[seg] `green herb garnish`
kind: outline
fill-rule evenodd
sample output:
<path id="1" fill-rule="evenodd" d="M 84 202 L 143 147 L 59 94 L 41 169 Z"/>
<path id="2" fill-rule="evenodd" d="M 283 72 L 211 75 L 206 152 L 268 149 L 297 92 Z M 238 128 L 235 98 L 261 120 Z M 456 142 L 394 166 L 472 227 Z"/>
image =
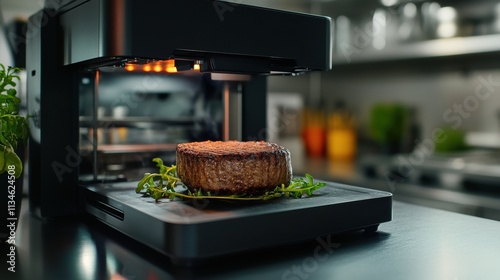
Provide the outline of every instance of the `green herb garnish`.
<path id="1" fill-rule="evenodd" d="M 18 178 L 21 174 L 23 166 L 22 162 L 18 155 L 14 152 L 18 143 L 24 145 L 27 139 L 29 130 L 27 118 L 23 116 L 19 115 L 19 105 L 21 100 L 16 96 L 17 92 L 15 88 L 16 82 L 20 80 L 19 73 L 22 69 L 15 67 L 7 67 L 7 70 L 4 65 L 0 64 L 0 173 L 7 172 L 13 170 L 15 178 Z"/>
<path id="2" fill-rule="evenodd" d="M 259 195 L 249 195 L 245 194 L 233 195 L 216 195 L 209 192 L 205 193 L 200 190 L 196 192 L 192 192 L 185 188 L 180 191 L 175 190 L 180 180 L 177 176 L 175 164 L 169 167 L 164 165 L 163 161 L 157 157 L 153 159 L 159 169 L 159 173 L 146 173 L 142 180 L 140 180 L 136 188 L 136 193 L 144 192 L 156 200 L 164 198 L 168 198 L 172 200 L 176 198 L 185 199 L 208 199 L 231 200 L 249 201 L 266 200 L 277 198 L 284 196 L 288 198 L 300 198 L 305 195 L 312 196 L 314 191 L 326 185 L 324 182 L 315 182 L 311 175 L 305 173 L 305 178 L 300 177 L 292 179 L 291 184 L 287 186 L 283 185 L 276 187 L 273 191 L 269 191 Z"/>

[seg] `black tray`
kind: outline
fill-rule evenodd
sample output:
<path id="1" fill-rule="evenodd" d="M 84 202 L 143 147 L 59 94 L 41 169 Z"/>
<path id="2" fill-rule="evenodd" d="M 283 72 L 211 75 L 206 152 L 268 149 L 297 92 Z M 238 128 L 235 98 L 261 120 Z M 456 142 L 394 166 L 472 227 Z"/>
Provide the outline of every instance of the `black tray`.
<path id="1" fill-rule="evenodd" d="M 266 201 L 231 202 L 210 200 L 182 201 L 171 201 L 166 198 L 157 203 L 151 198 L 134 193 L 137 182 L 121 183 L 81 187 L 85 211 L 134 239 L 170 257 L 174 263 L 185 265 L 195 264 L 204 259 L 268 247 L 289 244 L 331 234 L 355 230 L 376 231 L 380 223 L 391 221 L 392 216 L 392 193 L 328 182 L 326 186 L 316 191 L 313 196 L 296 199 L 284 197 Z"/>

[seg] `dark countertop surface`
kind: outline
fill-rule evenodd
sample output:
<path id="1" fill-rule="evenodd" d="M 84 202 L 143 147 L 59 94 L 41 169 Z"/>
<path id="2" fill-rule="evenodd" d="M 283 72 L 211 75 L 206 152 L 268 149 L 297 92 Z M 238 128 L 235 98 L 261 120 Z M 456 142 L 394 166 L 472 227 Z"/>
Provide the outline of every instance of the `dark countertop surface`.
<path id="1" fill-rule="evenodd" d="M 438 279 L 442 280 L 481 279 L 500 279 L 500 222 L 398 202 L 393 203 L 393 220 L 380 226 L 378 232 L 367 234 L 359 232 L 336 236 L 325 236 L 308 242 L 217 259 L 211 263 L 197 267 L 178 267 L 171 264 L 168 258 L 140 244 L 93 220 L 78 218 L 62 221 L 44 222 L 27 212 L 28 202 L 25 198 L 19 227 L 15 237 L 15 272 L 8 272 L 10 245 L 4 243 L 0 248 L 1 261 L 0 270 L 0 279 L 253 279 L 287 279 L 292 280 L 315 279 Z M 328 222 L 328 217 L 314 217 L 320 222 Z"/>

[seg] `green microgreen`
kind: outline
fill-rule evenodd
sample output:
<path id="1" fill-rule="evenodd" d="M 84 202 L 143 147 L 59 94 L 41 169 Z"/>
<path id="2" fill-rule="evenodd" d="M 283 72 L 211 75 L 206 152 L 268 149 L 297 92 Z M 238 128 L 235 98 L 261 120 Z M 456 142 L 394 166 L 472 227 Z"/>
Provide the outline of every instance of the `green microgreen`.
<path id="1" fill-rule="evenodd" d="M 292 179 L 291 183 L 287 186 L 283 184 L 270 191 L 258 195 L 252 194 L 243 194 L 221 195 L 213 194 L 210 192 L 204 192 L 199 188 L 195 193 L 182 186 L 180 191 L 178 185 L 182 182 L 177 176 L 177 170 L 175 164 L 169 167 L 164 165 L 163 161 L 157 157 L 153 159 L 159 169 L 159 173 L 146 173 L 143 178 L 139 182 L 136 188 L 136 193 L 143 192 L 157 201 L 163 198 L 167 198 L 173 201 L 175 198 L 184 199 L 205 199 L 226 200 L 249 201 L 263 201 L 278 198 L 284 196 L 287 198 L 300 198 L 304 196 L 312 196 L 313 192 L 325 186 L 325 182 L 315 182 L 313 178 L 310 174 L 305 174 L 305 177 L 297 177 Z"/>

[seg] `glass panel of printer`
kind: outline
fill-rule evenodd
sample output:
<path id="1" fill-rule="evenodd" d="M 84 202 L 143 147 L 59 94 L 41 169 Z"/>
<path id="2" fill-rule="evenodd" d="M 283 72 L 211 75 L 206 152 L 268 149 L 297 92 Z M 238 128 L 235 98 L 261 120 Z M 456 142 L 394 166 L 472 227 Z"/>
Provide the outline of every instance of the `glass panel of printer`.
<path id="1" fill-rule="evenodd" d="M 177 143 L 204 140 L 222 140 L 223 107 L 222 98 L 222 83 L 211 80 L 209 76 L 197 72 L 185 74 L 170 74 L 140 71 L 127 73 L 123 71 L 104 70 L 97 72 L 92 72 L 81 79 L 80 88 L 80 153 L 82 157 L 80 168 L 80 180 L 84 182 L 109 182 L 125 180 L 140 180 L 146 172 L 156 171 L 152 158 L 159 157 L 168 165 L 175 163 L 175 148 Z"/>

